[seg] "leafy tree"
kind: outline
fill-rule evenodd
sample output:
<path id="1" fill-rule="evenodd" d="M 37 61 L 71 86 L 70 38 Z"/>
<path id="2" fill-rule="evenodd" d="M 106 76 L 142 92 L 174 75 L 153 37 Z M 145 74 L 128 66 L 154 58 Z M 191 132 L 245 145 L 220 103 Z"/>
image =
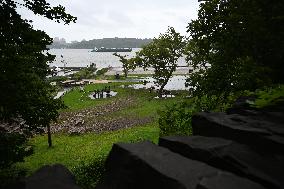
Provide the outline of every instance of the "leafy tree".
<path id="1" fill-rule="evenodd" d="M 137 56 L 135 61 L 138 66 L 142 66 L 145 69 L 150 68 L 154 68 L 154 73 L 153 77 L 156 81 L 154 82 L 160 87 L 158 91 L 159 98 L 161 96 L 164 88 L 167 83 L 172 76 L 173 72 L 177 69 L 177 62 L 180 57 L 182 57 L 185 44 L 184 37 L 177 33 L 173 27 L 169 27 L 165 34 L 160 34 L 159 38 L 154 38 L 151 43 L 143 47 L 143 49 L 137 53 Z"/>
<path id="2" fill-rule="evenodd" d="M 46 127 L 50 134 L 49 124 L 52 120 L 56 120 L 58 116 L 58 109 L 63 108 L 63 103 L 59 100 L 53 99 L 53 93 L 54 89 L 46 82 L 46 77 L 49 73 L 48 63 L 54 60 L 54 56 L 50 55 L 46 46 L 52 44 L 52 40 L 44 31 L 36 30 L 30 25 L 31 21 L 25 20 L 17 13 L 16 8 L 23 6 L 31 10 L 36 14 L 41 15 L 57 22 L 63 21 L 66 25 L 71 22 L 75 22 L 76 18 L 66 13 L 64 7 L 60 6 L 52 7 L 44 0 L 23 0 L 23 5 L 11 0 L 4 0 L 0 2 L 0 92 L 0 122 L 13 122 L 16 120 L 24 120 L 26 129 L 30 131 L 42 131 Z M 51 138 L 49 134 L 49 146 L 51 146 Z"/>
<path id="3" fill-rule="evenodd" d="M 233 92 L 248 89 L 253 90 L 260 87 L 274 83 L 284 83 L 284 42 L 284 11 L 284 2 L 277 0 L 213 0 L 209 1 L 205 1 L 200 4 L 200 9 L 198 15 L 198 19 L 191 22 L 188 27 L 188 31 L 191 35 L 191 39 L 187 47 L 187 58 L 190 64 L 200 70 L 194 73 L 190 79 L 190 84 L 196 88 L 196 92 L 200 94 L 216 94 Z"/>
<path id="4" fill-rule="evenodd" d="M 129 59 L 125 58 L 127 57 L 127 55 L 123 55 L 125 56 L 115 53 L 113 55 L 119 58 L 120 58 L 120 62 L 122 63 L 123 70 L 125 77 L 126 78 L 127 78 L 129 70 L 131 69 L 134 70 L 135 68 L 134 58 Z"/>

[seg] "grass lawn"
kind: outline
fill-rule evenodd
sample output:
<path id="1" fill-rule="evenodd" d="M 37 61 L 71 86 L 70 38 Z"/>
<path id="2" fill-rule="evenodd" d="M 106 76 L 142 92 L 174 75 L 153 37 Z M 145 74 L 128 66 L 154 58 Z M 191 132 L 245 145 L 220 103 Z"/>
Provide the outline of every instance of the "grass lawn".
<path id="1" fill-rule="evenodd" d="M 28 175 L 44 165 L 59 163 L 64 165 L 74 173 L 78 183 L 84 188 L 94 188 L 103 171 L 104 162 L 114 143 L 121 142 L 127 142 L 131 143 L 140 141 L 149 140 L 156 143 L 159 137 L 159 130 L 157 122 L 158 118 L 158 110 L 166 106 L 180 101 L 182 97 L 163 99 L 156 99 L 152 98 L 157 94 L 150 93 L 146 90 L 137 90 L 119 87 L 128 83 L 112 83 L 106 84 L 89 85 L 84 88 L 85 92 L 81 92 L 79 88 L 71 91 L 64 96 L 63 100 L 69 109 L 62 110 L 62 113 L 70 113 L 83 111 L 89 108 L 95 108 L 113 103 L 117 104 L 121 103 L 123 107 L 98 117 L 98 119 L 106 119 L 127 118 L 125 119 L 136 118 L 151 117 L 152 122 L 135 126 L 131 128 L 127 128 L 109 132 L 104 132 L 99 134 L 93 133 L 80 134 L 75 136 L 69 135 L 63 133 L 53 134 L 52 138 L 53 142 L 53 147 L 48 149 L 47 142 L 47 136 L 37 136 L 30 140 L 30 144 L 34 147 L 34 154 L 26 158 L 24 163 L 18 163 L 19 167 L 28 169 Z M 91 100 L 88 96 L 93 90 L 102 89 L 106 86 L 111 86 L 111 90 L 118 92 L 117 96 L 112 98 L 104 99 Z M 126 99 L 131 100 L 131 103 L 124 105 Z"/>
<path id="2" fill-rule="evenodd" d="M 103 169 L 104 162 L 114 143 L 121 142 L 126 142 L 130 143 L 147 140 L 157 143 L 159 135 L 159 130 L 157 126 L 152 124 L 141 126 L 132 128 L 99 134 L 85 134 L 77 136 L 72 136 L 60 134 L 53 135 L 52 139 L 54 144 L 52 148 L 48 148 L 47 143 L 47 136 L 40 136 L 33 138 L 29 143 L 34 146 L 34 154 L 26 158 L 24 163 L 19 163 L 18 166 L 28 170 L 29 175 L 39 168 L 45 165 L 59 163 L 64 165 L 75 174 L 78 183 L 87 188 L 94 186 L 99 178 Z"/>

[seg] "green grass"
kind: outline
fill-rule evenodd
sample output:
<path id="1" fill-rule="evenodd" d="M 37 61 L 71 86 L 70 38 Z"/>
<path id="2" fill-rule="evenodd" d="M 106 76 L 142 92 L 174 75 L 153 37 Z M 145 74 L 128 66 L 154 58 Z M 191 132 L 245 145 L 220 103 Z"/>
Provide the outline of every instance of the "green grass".
<path id="1" fill-rule="evenodd" d="M 126 83 L 109 83 L 107 84 L 94 84 L 88 85 L 84 88 L 85 92 L 80 91 L 80 88 L 75 88 L 71 91 L 64 95 L 63 100 L 68 109 L 64 110 L 65 111 L 70 111 L 75 110 L 82 109 L 99 105 L 107 104 L 115 99 L 120 98 L 125 96 L 125 91 L 118 87 Z M 105 86 L 110 86 L 112 91 L 113 90 L 118 92 L 118 93 L 117 97 L 110 98 L 106 99 L 99 99 L 93 100 L 88 97 L 94 90 L 100 90 L 104 89 Z M 128 83 L 126 84 L 130 84 L 132 83 Z"/>
<path id="2" fill-rule="evenodd" d="M 99 134 L 92 133 L 73 136 L 62 134 L 54 134 L 52 138 L 53 142 L 53 147 L 48 149 L 47 140 L 47 136 L 38 136 L 30 140 L 30 144 L 34 147 L 34 154 L 26 158 L 24 163 L 19 163 L 17 167 L 27 169 L 29 174 L 33 173 L 37 169 L 45 165 L 59 163 L 64 165 L 75 174 L 78 183 L 84 188 L 94 188 L 103 173 L 105 160 L 111 149 L 114 143 L 123 142 L 131 143 L 140 141 L 149 140 L 157 143 L 159 138 L 158 117 L 157 111 L 167 105 L 171 105 L 183 99 L 181 95 L 176 98 L 160 99 L 153 99 L 157 95 L 146 90 L 137 90 L 126 88 L 122 88 L 119 86 L 130 83 L 110 83 L 108 84 L 103 84 L 87 85 L 84 89 L 85 92 L 81 92 L 79 88 L 73 90 L 67 93 L 62 99 L 69 108 L 61 111 L 80 111 L 89 108 L 105 105 L 109 103 L 118 102 L 124 105 L 124 100 L 131 99 L 131 102 L 117 111 L 110 112 L 106 115 L 102 115 L 99 119 L 132 118 L 151 118 L 152 122 L 145 125 L 135 126 L 137 127 Z M 101 90 L 106 86 L 111 86 L 111 89 L 119 93 L 116 97 L 105 99 L 100 99 L 92 100 L 87 96 L 95 90 Z"/>
<path id="3" fill-rule="evenodd" d="M 52 135 L 53 144 L 53 148 L 48 148 L 47 141 L 47 136 L 38 136 L 32 139 L 30 143 L 34 148 L 34 154 L 26 158 L 24 163 L 20 163 L 19 165 L 23 166 L 29 170 L 29 172 L 32 172 L 44 165 L 58 163 L 60 163 L 66 166 L 71 170 L 81 162 L 87 162 L 99 156 L 106 157 L 111 149 L 113 144 L 119 142 L 134 142 L 146 140 L 157 142 L 159 134 L 159 129 L 155 125 L 152 124 L 141 127 L 137 127 L 112 132 L 108 132 L 100 134 L 86 134 L 77 136 L 61 135 Z"/>
<path id="4" fill-rule="evenodd" d="M 108 132 L 100 134 L 87 134 L 76 136 L 61 135 L 57 134 L 52 136 L 53 143 L 53 147 L 48 149 L 47 140 L 47 136 L 37 136 L 30 141 L 30 144 L 34 146 L 34 154 L 26 158 L 24 163 L 18 163 L 18 168 L 23 168 L 28 170 L 28 174 L 30 174 L 41 167 L 47 165 L 59 163 L 64 165 L 75 174 L 76 179 L 79 184 L 83 185 L 84 188 L 93 188 L 99 179 L 98 175 L 102 174 L 104 162 L 114 143 L 122 142 L 131 143 L 148 140 L 157 143 L 159 135 L 159 129 L 156 123 L 152 123 L 145 126 L 136 127 L 112 132 Z"/>
<path id="5" fill-rule="evenodd" d="M 135 107 L 124 109 L 118 112 L 113 113 L 111 116 L 112 117 L 118 116 L 129 117 L 145 117 L 150 116 L 154 118 L 157 118 L 158 114 L 157 113 L 158 111 L 166 106 L 176 103 L 181 99 L 174 98 L 170 98 L 168 99 L 140 99 Z"/>
<path id="6" fill-rule="evenodd" d="M 112 102 L 119 99 L 122 100 L 127 98 L 131 98 L 135 101 L 135 105 L 122 110 L 118 112 L 114 112 L 110 117 L 118 116 L 122 116 L 143 117 L 150 116 L 155 117 L 158 110 L 166 105 L 170 105 L 179 101 L 183 98 L 182 97 L 163 99 L 153 99 L 157 94 L 147 92 L 149 90 L 139 89 L 141 90 L 128 89 L 120 88 L 121 85 L 128 85 L 134 83 L 112 83 L 108 84 L 104 84 L 88 85 L 84 88 L 87 93 L 80 92 L 79 88 L 75 89 L 67 94 L 63 97 L 64 102 L 68 107 L 68 109 L 63 111 L 69 111 L 78 110 L 90 107 L 94 107 L 100 105 L 104 105 Z M 93 100 L 88 97 L 92 91 L 102 89 L 106 86 L 111 86 L 111 90 L 118 92 L 117 96 L 111 98 L 105 99 L 99 99 Z"/>

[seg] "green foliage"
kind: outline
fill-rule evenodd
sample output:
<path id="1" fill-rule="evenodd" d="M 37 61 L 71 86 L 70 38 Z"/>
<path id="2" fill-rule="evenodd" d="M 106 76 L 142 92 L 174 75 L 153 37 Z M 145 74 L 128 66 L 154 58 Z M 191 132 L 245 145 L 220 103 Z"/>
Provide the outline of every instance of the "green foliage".
<path id="1" fill-rule="evenodd" d="M 26 174 L 26 170 L 22 168 L 18 168 L 14 166 L 11 167 L 2 169 L 1 167 L 0 172 L 0 187 L 1 189 L 20 188 L 24 185 L 24 181 Z"/>
<path id="2" fill-rule="evenodd" d="M 66 24 L 68 24 L 72 22 L 76 22 L 77 18 L 72 16 L 72 15 L 66 13 L 65 11 L 65 7 L 61 6 L 63 5 L 54 6 L 56 7 L 51 7 L 49 3 L 44 0 L 22 0 L 25 2 L 21 5 L 24 6 L 30 10 L 35 14 L 37 14 L 45 17 L 51 20 L 54 20 L 59 23 L 62 21 Z M 15 5 L 15 1 L 10 0 L 6 0 L 7 3 L 11 2 Z"/>
<path id="3" fill-rule="evenodd" d="M 81 186 L 83 186 L 84 189 L 90 189 L 94 188 L 103 177 L 103 175 L 105 171 L 105 165 L 106 157 L 97 157 L 97 159 L 92 160 L 89 162 L 83 162 L 74 168 L 74 174 L 77 175 L 76 179 L 78 184 Z"/>
<path id="4" fill-rule="evenodd" d="M 284 36 L 283 30 L 284 28 L 284 13 L 283 11 L 284 5 L 283 1 L 271 0 L 273 1 L 263 0 L 213 0 L 211 1 L 203 1 L 200 5 L 198 19 L 191 22 L 188 27 L 188 31 L 191 37 L 187 47 L 187 58 L 190 65 L 200 70 L 192 75 L 189 81 L 190 85 L 196 87 L 196 94 L 201 95 L 207 94 L 211 95 L 224 93 L 228 95 L 232 92 L 247 90 L 253 90 L 274 83 L 284 83 L 284 55 L 284 43 L 282 43 Z"/>
<path id="5" fill-rule="evenodd" d="M 53 82 L 57 82 L 64 81 L 68 79 L 66 76 L 54 76 L 47 79 L 48 84 L 49 83 Z"/>
<path id="6" fill-rule="evenodd" d="M 192 134 L 191 121 L 191 119 L 194 109 L 189 106 L 188 105 L 188 104 L 184 102 L 184 103 L 175 104 L 172 106 L 167 106 L 163 111 L 159 111 L 159 120 L 160 134 L 161 136 L 176 135 L 185 135 L 187 136 Z"/>
<path id="7" fill-rule="evenodd" d="M 158 38 L 154 38 L 151 43 L 143 47 L 143 49 L 137 53 L 137 57 L 133 60 L 136 62 L 137 66 L 141 66 L 145 69 L 150 68 L 154 68 L 154 73 L 153 77 L 156 81 L 155 82 L 160 88 L 158 93 L 160 97 L 165 86 L 171 77 L 177 66 L 177 62 L 180 57 L 182 57 L 185 44 L 183 36 L 176 32 L 174 28 L 169 27 L 165 34 L 161 34 Z"/>
<path id="8" fill-rule="evenodd" d="M 61 101 L 53 99 L 53 95 L 54 89 L 45 81 L 46 77 L 49 73 L 49 69 L 47 63 L 53 60 L 54 56 L 43 52 L 47 50 L 46 45 L 50 44 L 52 40 L 45 32 L 33 29 L 28 21 L 22 19 L 16 11 L 16 7 L 20 5 L 14 1 L 8 0 L 0 3 L 0 21 L 1 25 L 0 30 L 0 92 L 0 120 L 9 120 L 20 117 L 24 120 L 31 130 L 47 126 L 51 121 L 56 119 L 58 115 L 57 110 L 64 106 Z M 64 8 L 60 6 L 56 7 L 52 7 L 43 0 L 35 1 L 29 0 L 25 0 L 23 5 L 37 14 L 43 15 L 50 19 L 54 19 L 57 21 L 62 20 L 67 24 L 76 19 L 65 13 Z"/>
<path id="9" fill-rule="evenodd" d="M 230 107 L 236 97 L 230 96 L 226 99 L 221 97 L 204 95 L 200 97 L 194 97 L 183 102 L 172 105 L 167 107 L 161 111 L 159 111 L 159 120 L 160 134 L 161 136 L 176 135 L 185 135 L 187 136 L 192 134 L 191 119 L 194 114 L 203 111 L 225 111 L 229 107 Z"/>
<path id="10" fill-rule="evenodd" d="M 97 77 L 98 76 L 101 76 L 108 72 L 109 68 L 103 68 L 99 70 L 96 72 Z"/>
<path id="11" fill-rule="evenodd" d="M 75 73 L 72 75 L 72 79 L 76 80 L 87 79 L 91 79 L 95 77 L 95 72 L 97 69 L 97 68 L 93 66 L 89 66 L 91 67 L 84 68 L 79 71 L 80 72 Z"/>
<path id="12" fill-rule="evenodd" d="M 112 48 L 141 48 L 152 41 L 152 39 L 144 39 L 124 38 L 105 38 L 103 39 L 93 39 L 88 41 L 84 40 L 83 40 L 80 42 L 71 43 L 63 44 L 58 45 L 58 44 L 54 43 L 49 47 L 51 48 L 60 48 L 79 49 L 94 49 L 94 47 L 101 48 L 99 47 Z"/>
<path id="13" fill-rule="evenodd" d="M 0 131 L 0 142 L 1 140 L 0 147 L 0 155 L 1 153 L 0 160 L 0 169 L 10 167 L 13 163 L 23 161 L 24 157 L 27 155 L 29 155 L 30 154 L 26 152 L 26 146 L 25 144 L 27 140 L 25 136 L 25 135 L 17 133 L 11 133 L 3 131 Z"/>
<path id="14" fill-rule="evenodd" d="M 255 92 L 257 98 L 253 104 L 251 105 L 258 108 L 260 108 L 268 106 L 273 105 L 278 102 L 282 101 L 283 103 L 284 99 L 284 87 L 283 85 L 279 85 L 281 86 L 271 87 L 267 88 L 263 90 L 259 90 Z"/>
<path id="15" fill-rule="evenodd" d="M 51 44 L 52 40 L 45 32 L 38 30 L 34 30 L 30 23 L 32 21 L 23 20 L 16 10 L 23 5 L 35 13 L 57 21 L 58 22 L 61 20 L 67 24 L 76 20 L 76 18 L 66 14 L 62 6 L 52 7 L 44 0 L 24 0 L 22 4 L 12 0 L 0 1 L 0 92 L 0 121 L 4 123 L 14 123 L 19 124 L 23 122 L 22 126 L 29 131 L 42 131 L 42 128 L 47 126 L 58 117 L 58 110 L 64 106 L 60 100 L 53 100 L 54 88 L 46 82 L 46 76 L 50 74 L 48 63 L 54 60 L 54 56 L 44 52 L 48 50 L 46 46 Z M 26 142 L 22 136 L 17 136 L 12 133 L 8 135 L 6 132 L 1 133 L 1 138 L 6 146 L 1 146 L 1 157 L 5 158 L 4 162 L 9 166 L 13 162 L 22 160 L 24 154 L 22 145 Z"/>

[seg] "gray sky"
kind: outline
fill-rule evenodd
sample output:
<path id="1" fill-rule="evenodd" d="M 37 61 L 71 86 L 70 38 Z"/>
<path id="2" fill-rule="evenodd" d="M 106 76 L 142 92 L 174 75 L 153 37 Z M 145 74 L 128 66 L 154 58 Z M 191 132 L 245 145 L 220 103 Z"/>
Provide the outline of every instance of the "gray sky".
<path id="1" fill-rule="evenodd" d="M 186 27 L 191 20 L 197 18 L 197 12 L 199 4 L 197 0 L 124 0 L 47 0 L 53 5 L 61 4 L 65 7 L 68 13 L 78 18 L 77 23 L 68 25 L 60 24 L 54 22 L 39 16 L 35 16 L 32 12 L 23 8 L 17 9 L 24 19 L 34 20 L 33 21 L 34 28 L 43 30 L 52 37 L 57 37 L 64 38 L 68 41 L 76 40 L 80 41 L 84 39 L 88 40 L 97 38 L 116 37 L 152 38 L 166 31 L 168 26 L 173 26 L 176 30 L 186 36 Z"/>

